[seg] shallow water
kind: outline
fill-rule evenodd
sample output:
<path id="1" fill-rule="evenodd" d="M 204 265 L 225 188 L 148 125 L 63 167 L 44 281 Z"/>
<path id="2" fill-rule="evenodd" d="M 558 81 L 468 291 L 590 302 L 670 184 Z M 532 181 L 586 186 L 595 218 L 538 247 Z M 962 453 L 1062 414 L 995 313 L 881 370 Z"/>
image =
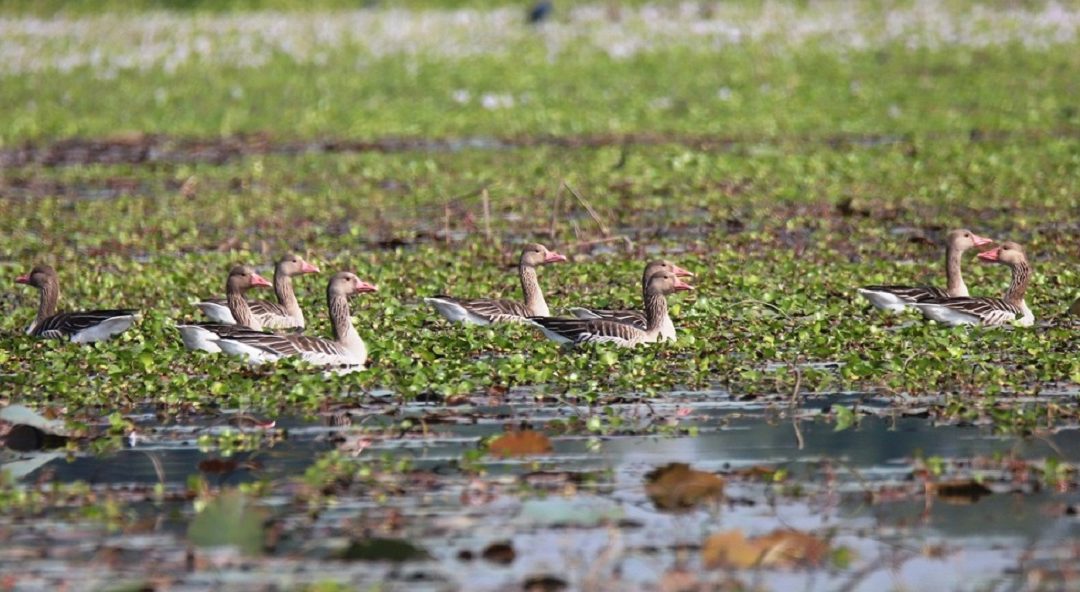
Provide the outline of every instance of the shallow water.
<path id="1" fill-rule="evenodd" d="M 787 407 L 732 401 L 721 393 L 675 394 L 666 399 L 612 405 L 613 413 L 636 427 L 637 436 L 552 436 L 553 453 L 522 459 L 483 459 L 484 475 L 462 471 L 461 460 L 484 438 L 524 421 L 538 430 L 583 411 L 569 404 L 537 404 L 528 393 L 513 393 L 504 400 L 446 408 L 432 405 L 391 406 L 372 399 L 348 412 L 353 427 L 342 424 L 343 411 L 322 422 L 282 419 L 276 424 L 286 437 L 274 446 L 232 456 L 255 467 L 206 477 L 214 487 L 258 481 L 271 482 L 271 494 L 261 500 L 283 529 L 272 551 L 260 558 L 243 558 L 231 552 L 200 550 L 189 557 L 186 530 L 193 513 L 190 501 L 144 502 L 139 494 L 163 479 L 166 491 L 181 492 L 202 461 L 221 456 L 200 451 L 195 439 L 227 428 L 228 415 L 183 426 L 152 426 L 151 417 L 135 418 L 144 429 L 128 448 L 103 457 L 53 458 L 24 479 L 34 481 L 47 471 L 56 482 L 86 481 L 102 492 L 122 492 L 133 500 L 126 511 L 138 517 L 122 532 L 54 510 L 32 521 L 0 521 L 0 570 L 21 575 L 17 589 L 47 589 L 61 582 L 106 582 L 155 574 L 183 590 L 225 582 L 245 589 L 270 584 L 286 587 L 333 578 L 360 587 L 384 581 L 390 590 L 519 590 L 531 576 L 551 575 L 577 589 L 654 589 L 666 573 L 681 566 L 707 584 L 730 578 L 772 589 L 1008 589 L 1037 575 L 1056 589 L 1072 584 L 1059 573 L 1075 562 L 1080 523 L 1068 510 L 1080 503 L 1074 482 L 1058 490 L 1018 476 L 1008 464 L 1063 455 L 1066 462 L 1080 458 L 1080 431 L 1067 429 L 1042 438 L 997 437 L 982 427 L 939 426 L 884 409 L 842 432 L 820 414 L 828 405 L 866 399 L 856 396 L 809 398 L 794 414 Z M 853 552 L 850 566 L 702 572 L 699 549 L 707 535 L 735 528 L 756 536 L 784 527 L 811 532 Z M 359 458 L 412 458 L 411 470 L 344 487 L 332 504 L 313 515 L 296 502 L 299 478 L 319 455 L 362 436 L 370 441 Z M 727 477 L 724 502 L 678 514 L 658 510 L 644 492 L 644 474 L 674 460 Z M 432 559 L 402 563 L 335 560 L 349 540 L 365 534 L 404 539 L 427 550 Z M 945 480 L 977 477 L 993 492 L 984 496 L 928 496 L 916 458 L 940 457 Z M 401 437 L 381 437 L 376 427 L 398 425 L 405 417 L 428 417 L 428 432 L 412 431 Z M 640 435 L 649 422 L 675 422 L 700 429 L 699 436 Z M 508 566 L 480 558 L 487 545 L 508 540 L 516 555 Z M 788 475 L 781 483 L 747 477 L 738 470 L 756 466 L 784 469 Z M 149 564 L 124 559 L 151 557 Z"/>

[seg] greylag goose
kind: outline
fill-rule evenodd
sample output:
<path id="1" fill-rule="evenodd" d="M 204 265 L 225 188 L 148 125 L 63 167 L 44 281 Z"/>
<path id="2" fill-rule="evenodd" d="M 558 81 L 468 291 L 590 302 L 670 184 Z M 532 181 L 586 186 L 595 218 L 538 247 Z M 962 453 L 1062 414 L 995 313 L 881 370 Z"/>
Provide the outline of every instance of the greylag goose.
<path id="1" fill-rule="evenodd" d="M 658 272 L 650 277 L 644 296 L 644 309 L 648 324 L 644 330 L 629 324 L 603 319 L 589 319 L 542 317 L 530 317 L 530 321 L 542 330 L 549 339 L 564 344 L 599 343 L 607 342 L 626 347 L 632 347 L 644 343 L 651 343 L 659 340 L 663 320 L 667 313 L 666 295 L 677 291 L 692 290 L 691 286 L 681 281 L 672 272 Z"/>
<path id="2" fill-rule="evenodd" d="M 992 239 L 979 236 L 966 229 L 958 229 L 948 232 L 946 243 L 946 268 L 947 286 L 945 290 L 936 287 L 926 286 L 877 285 L 862 287 L 857 291 L 878 309 L 899 312 L 914 303 L 932 299 L 969 296 L 968 288 L 964 282 L 961 271 L 961 259 L 964 252 L 971 248 L 993 243 Z"/>
<path id="3" fill-rule="evenodd" d="M 504 322 L 525 322 L 529 316 L 548 316 L 550 312 L 537 279 L 536 268 L 541 265 L 567 261 L 566 257 L 554 251 L 550 251 L 543 245 L 534 243 L 525 246 L 519 260 L 519 275 L 525 303 L 510 300 L 488 299 L 463 299 L 442 295 L 426 298 L 425 302 L 432 304 L 443 317 L 452 322 L 461 322 L 482 325 Z"/>
<path id="4" fill-rule="evenodd" d="M 218 323 L 185 324 L 177 325 L 186 349 L 217 353 L 221 351 L 217 342 L 223 337 L 249 332 L 261 333 L 262 326 L 260 320 L 252 312 L 243 293 L 254 287 L 268 287 L 272 284 L 257 273 L 250 266 L 238 265 L 231 269 L 226 282 L 226 299 L 232 316 L 238 323 L 233 325 Z"/>
<path id="5" fill-rule="evenodd" d="M 39 307 L 35 318 L 26 331 L 27 335 L 46 338 L 68 338 L 75 343 L 90 343 L 106 340 L 128 329 L 137 319 L 138 311 L 129 309 L 113 309 L 60 313 L 56 312 L 60 295 L 58 274 L 51 266 L 40 265 L 34 267 L 29 273 L 16 278 L 15 283 L 32 286 L 39 290 Z"/>
<path id="6" fill-rule="evenodd" d="M 1027 306 L 1024 298 L 1030 279 L 1032 271 L 1021 246 L 1013 242 L 1005 242 L 996 248 L 979 254 L 978 258 L 984 261 L 998 263 L 1010 267 L 1012 274 L 1010 285 L 1002 298 L 974 298 L 968 297 L 936 299 L 913 304 L 928 318 L 952 326 L 968 324 L 973 325 L 996 326 L 1014 322 L 1021 326 L 1031 326 L 1034 322 L 1034 315 Z"/>
<path id="7" fill-rule="evenodd" d="M 303 312 L 298 303 L 292 285 L 291 276 L 308 273 L 318 273 L 319 269 L 299 256 L 290 253 L 282 257 L 276 264 L 273 279 L 273 286 L 278 302 L 276 303 L 265 300 L 249 300 L 248 305 L 253 315 L 258 318 L 263 328 L 270 329 L 303 329 L 305 325 Z M 201 301 L 195 305 L 212 321 L 225 324 L 237 324 L 225 298 L 214 298 Z"/>
<path id="8" fill-rule="evenodd" d="M 622 310 L 594 309 L 579 307 L 572 307 L 569 312 L 579 319 L 604 319 L 632 325 L 643 330 L 647 327 L 646 314 L 641 310 Z M 648 285 L 649 280 L 653 274 L 664 271 L 672 273 L 678 277 L 694 277 L 693 273 L 666 260 L 658 260 L 648 263 L 644 270 L 642 278 L 642 291 L 643 297 Z M 665 312 L 661 326 L 660 339 L 674 341 L 676 337 L 676 331 L 670 316 Z"/>
<path id="9" fill-rule="evenodd" d="M 300 335 L 280 335 L 251 332 L 245 332 L 224 337 L 217 343 L 225 353 L 246 357 L 254 363 L 271 361 L 285 357 L 296 357 L 314 365 L 323 366 L 363 366 L 367 358 L 366 345 L 353 326 L 348 299 L 351 295 L 378 291 L 377 287 L 360 279 L 351 272 L 339 272 L 332 277 L 327 288 L 328 309 L 333 328 L 334 340 Z"/>

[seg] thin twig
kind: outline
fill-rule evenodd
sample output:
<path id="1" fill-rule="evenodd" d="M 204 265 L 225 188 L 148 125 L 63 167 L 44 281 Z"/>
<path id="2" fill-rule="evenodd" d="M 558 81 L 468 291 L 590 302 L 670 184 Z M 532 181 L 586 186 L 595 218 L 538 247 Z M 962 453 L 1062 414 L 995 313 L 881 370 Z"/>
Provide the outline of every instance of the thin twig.
<path id="1" fill-rule="evenodd" d="M 450 242 L 450 203 L 449 201 L 444 204 L 444 240 L 448 245 Z"/>
<path id="2" fill-rule="evenodd" d="M 598 226 L 602 235 L 606 237 L 610 235 L 610 231 L 607 225 L 602 221 L 600 217 L 588 201 L 583 198 L 577 191 L 564 180 L 562 184 L 578 201 L 586 210 Z"/>
<path id="3" fill-rule="evenodd" d="M 548 227 L 548 236 L 555 239 L 555 228 L 559 221 L 559 208 L 562 204 L 562 192 L 563 186 L 561 184 L 555 191 L 555 202 L 551 209 L 551 226 Z"/>
<path id="4" fill-rule="evenodd" d="M 489 242 L 492 238 L 491 225 L 490 202 L 488 189 L 485 187 L 481 192 L 484 221 L 484 229 L 485 237 Z"/>
<path id="5" fill-rule="evenodd" d="M 625 243 L 628 251 L 633 251 L 634 247 L 633 241 L 627 235 L 619 235 L 610 237 L 577 242 L 572 244 L 567 247 L 568 250 L 574 249 L 579 247 L 590 246 L 598 244 L 621 241 Z"/>

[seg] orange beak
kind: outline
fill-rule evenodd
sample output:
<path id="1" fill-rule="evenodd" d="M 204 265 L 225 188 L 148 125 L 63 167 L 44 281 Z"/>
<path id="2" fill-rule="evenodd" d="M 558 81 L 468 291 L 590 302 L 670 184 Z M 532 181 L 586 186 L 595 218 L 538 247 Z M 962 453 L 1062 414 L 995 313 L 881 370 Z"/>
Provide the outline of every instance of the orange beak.
<path id="1" fill-rule="evenodd" d="M 983 237 L 973 234 L 972 233 L 972 238 L 974 242 L 975 246 L 982 246 L 993 243 L 995 241 L 989 238 Z"/>
<path id="2" fill-rule="evenodd" d="M 693 290 L 692 286 L 676 278 L 674 285 L 675 291 L 684 291 Z"/>
<path id="3" fill-rule="evenodd" d="M 376 285 L 363 281 L 361 281 L 357 286 L 354 293 L 367 293 L 379 291 Z"/>
<path id="4" fill-rule="evenodd" d="M 301 260 L 301 266 L 300 273 L 317 273 L 320 271 L 318 267 L 304 260 Z"/>
<path id="5" fill-rule="evenodd" d="M 999 247 L 978 254 L 977 257 L 982 260 L 989 262 L 995 262 L 999 260 L 1001 248 Z"/>
<path id="6" fill-rule="evenodd" d="M 19 276 L 15 279 L 15 283 L 20 284 L 29 284 L 30 278 L 30 274 L 26 274 L 24 275 Z"/>
<path id="7" fill-rule="evenodd" d="M 272 286 L 271 282 L 254 272 L 251 277 L 251 285 L 254 287 L 268 287 Z"/>
<path id="8" fill-rule="evenodd" d="M 556 252 L 552 251 L 545 256 L 544 263 L 546 264 L 551 263 L 562 262 L 566 262 L 568 259 L 564 256 Z"/>
<path id="9" fill-rule="evenodd" d="M 676 276 L 681 277 L 695 277 L 695 274 L 677 265 L 672 264 L 672 271 Z"/>

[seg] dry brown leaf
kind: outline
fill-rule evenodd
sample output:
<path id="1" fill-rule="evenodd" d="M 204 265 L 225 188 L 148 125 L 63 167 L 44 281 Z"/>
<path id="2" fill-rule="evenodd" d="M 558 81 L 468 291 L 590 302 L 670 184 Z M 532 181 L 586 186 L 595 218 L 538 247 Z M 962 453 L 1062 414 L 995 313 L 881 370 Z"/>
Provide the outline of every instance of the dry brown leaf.
<path id="1" fill-rule="evenodd" d="M 762 553 L 762 549 L 752 542 L 746 539 L 741 530 L 736 529 L 713 534 L 706 540 L 702 548 L 702 563 L 708 569 L 713 569 L 721 567 L 748 568 L 756 565 Z"/>
<path id="2" fill-rule="evenodd" d="M 645 477 L 646 482 L 645 489 L 646 493 L 658 508 L 668 510 L 689 509 L 705 501 L 720 499 L 723 493 L 724 480 L 715 474 L 692 469 L 685 463 L 671 463 L 647 473 Z"/>
<path id="3" fill-rule="evenodd" d="M 804 565 L 817 566 L 821 564 L 827 556 L 829 549 L 828 544 L 823 540 L 815 536 L 795 530 L 779 530 L 753 540 L 764 550 L 760 562 L 762 566 L 771 567 L 791 567 Z"/>
<path id="4" fill-rule="evenodd" d="M 552 448 L 549 438 L 542 433 L 530 430 L 508 432 L 491 441 L 488 448 L 489 454 L 504 457 L 543 454 L 551 452 Z"/>
<path id="5" fill-rule="evenodd" d="M 711 535 L 705 542 L 702 549 L 702 561 L 705 567 L 712 569 L 720 567 L 741 568 L 748 568 L 756 566 L 786 568 L 805 565 L 818 566 L 826 559 L 830 548 L 825 541 L 815 536 L 795 530 L 779 530 L 763 536 L 750 539 L 746 539 L 740 530 L 732 530 Z"/>
<path id="6" fill-rule="evenodd" d="M 987 486 L 971 479 L 960 479 L 962 480 L 945 481 L 929 483 L 929 492 L 935 495 L 944 502 L 959 505 L 968 505 L 977 502 L 980 498 L 993 493 Z"/>

